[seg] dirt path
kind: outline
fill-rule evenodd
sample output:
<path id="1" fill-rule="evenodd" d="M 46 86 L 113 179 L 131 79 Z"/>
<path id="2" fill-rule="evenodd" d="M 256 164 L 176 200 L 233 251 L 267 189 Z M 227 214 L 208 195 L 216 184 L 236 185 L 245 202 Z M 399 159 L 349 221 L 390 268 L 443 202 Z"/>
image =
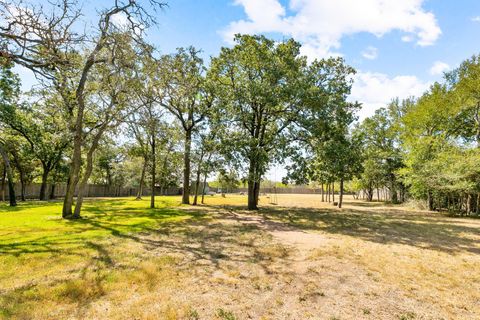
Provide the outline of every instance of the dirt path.
<path id="1" fill-rule="evenodd" d="M 269 219 L 262 214 L 254 215 L 243 212 L 228 211 L 228 220 L 232 219 L 241 224 L 256 226 L 271 236 L 274 242 L 288 249 L 288 256 L 272 261 L 271 266 L 279 275 L 290 275 L 289 285 L 281 285 L 278 291 L 282 297 L 290 297 L 273 313 L 278 317 L 293 319 L 309 318 L 316 319 L 370 319 L 374 318 L 389 319 L 456 319 L 460 314 L 463 319 L 478 319 L 477 315 L 466 305 L 442 305 L 442 301 L 436 301 L 434 297 L 435 289 L 428 287 L 418 289 L 409 289 L 410 284 L 401 282 L 402 276 L 396 281 L 392 281 L 392 275 L 408 271 L 395 268 L 395 260 L 385 262 L 384 253 L 389 250 L 398 250 L 399 254 L 407 254 L 411 248 L 397 245 L 375 245 L 359 239 L 315 230 L 304 230 L 291 226 L 287 223 Z M 413 258 L 409 264 L 424 263 Z M 407 279 L 413 283 L 412 278 Z M 398 268 L 404 266 L 399 264 Z"/>
<path id="2" fill-rule="evenodd" d="M 281 244 L 293 248 L 295 252 L 295 256 L 294 259 L 301 261 L 306 259 L 311 255 L 311 251 L 327 244 L 332 241 L 332 238 L 325 234 L 307 232 L 297 228 L 291 227 L 284 223 L 266 219 L 263 215 L 255 215 L 241 214 L 234 211 L 230 211 L 229 214 L 239 223 L 258 226 L 260 229 L 265 231 Z"/>

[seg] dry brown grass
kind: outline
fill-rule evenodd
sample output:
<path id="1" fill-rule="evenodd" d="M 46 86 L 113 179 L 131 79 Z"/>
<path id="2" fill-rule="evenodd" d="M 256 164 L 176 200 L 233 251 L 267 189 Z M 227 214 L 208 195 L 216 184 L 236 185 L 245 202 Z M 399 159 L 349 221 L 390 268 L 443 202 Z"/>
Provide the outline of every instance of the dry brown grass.
<path id="1" fill-rule="evenodd" d="M 90 242 L 91 251 L 87 251 L 69 267 L 60 263 L 55 273 L 45 272 L 49 276 L 19 279 L 7 289 L 2 289 L 0 303 L 5 318 L 30 319 L 421 319 L 480 319 L 480 220 L 454 218 L 381 203 L 367 203 L 348 199 L 342 210 L 321 202 L 318 195 L 278 195 L 278 205 L 269 205 L 266 196 L 261 199 L 262 209 L 257 213 L 244 211 L 245 196 L 209 197 L 205 206 L 177 210 L 195 211 L 193 218 L 171 221 L 133 233 L 114 235 Z M 22 261 L 35 260 L 35 256 L 25 253 Z M 31 261 L 31 266 L 45 266 Z"/>

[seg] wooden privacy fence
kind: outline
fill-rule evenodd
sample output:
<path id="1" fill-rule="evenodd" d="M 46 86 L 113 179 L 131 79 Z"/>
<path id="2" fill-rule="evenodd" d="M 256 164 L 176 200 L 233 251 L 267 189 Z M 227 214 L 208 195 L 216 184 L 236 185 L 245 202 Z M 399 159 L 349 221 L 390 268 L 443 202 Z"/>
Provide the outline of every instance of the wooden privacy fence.
<path id="1" fill-rule="evenodd" d="M 276 188 L 276 192 L 274 188 L 260 188 L 260 194 L 266 193 L 270 193 L 285 194 L 321 194 L 321 189 L 303 188 Z M 249 189 L 245 188 L 239 188 L 234 191 L 237 192 L 242 192 L 247 193 Z"/>
<path id="2" fill-rule="evenodd" d="M 102 185 L 88 184 L 87 189 L 85 193 L 85 197 L 123 197 L 136 196 L 138 191 L 138 187 L 127 187 L 108 185 Z M 54 198 L 60 198 L 64 197 L 66 190 L 66 183 L 59 183 L 54 185 L 48 184 L 46 191 L 47 198 L 51 198 L 52 188 L 53 186 L 53 194 Z M 33 183 L 35 184 L 30 184 L 25 187 L 25 199 L 39 199 L 41 184 Z M 157 187 L 155 191 L 155 195 L 176 195 L 181 194 L 181 188 L 163 188 Z M 8 199 L 8 192 L 6 184 L 3 190 L 0 191 L 0 199 Z M 17 183 L 15 186 L 15 193 L 17 198 L 20 198 L 21 194 L 21 186 Z M 151 193 L 149 187 L 144 187 L 142 195 L 148 197 Z M 78 188 L 75 192 L 75 196 L 78 194 Z"/>

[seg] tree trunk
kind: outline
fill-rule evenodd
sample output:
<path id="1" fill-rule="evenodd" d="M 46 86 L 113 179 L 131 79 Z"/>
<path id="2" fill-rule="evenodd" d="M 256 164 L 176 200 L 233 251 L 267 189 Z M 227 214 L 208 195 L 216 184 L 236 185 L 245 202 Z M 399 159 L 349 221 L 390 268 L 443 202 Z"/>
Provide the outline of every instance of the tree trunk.
<path id="1" fill-rule="evenodd" d="M 324 185 L 322 182 L 321 187 L 321 194 L 322 200 L 320 201 L 324 202 Z"/>
<path id="2" fill-rule="evenodd" d="M 46 197 L 47 182 L 48 182 L 49 169 L 45 166 L 43 166 L 43 168 L 41 184 L 39 198 L 42 201 L 47 200 Z"/>
<path id="3" fill-rule="evenodd" d="M 10 206 L 15 206 L 17 205 L 16 200 L 15 189 L 14 191 L 13 175 L 9 160 L 7 155 L 5 151 L 1 145 L 0 147 L 0 153 L 4 161 L 4 164 L 6 172 L 6 176 L 8 180 L 9 196 L 9 202 Z"/>
<path id="4" fill-rule="evenodd" d="M 332 199 L 334 203 L 335 201 L 335 186 L 333 181 L 332 183 Z"/>
<path id="5" fill-rule="evenodd" d="M 151 191 L 150 204 L 150 208 L 155 208 L 155 191 L 156 171 L 156 143 L 155 130 L 153 130 L 151 137 L 151 150 L 152 154 L 151 155 L 151 162 L 152 160 L 151 167 Z"/>
<path id="6" fill-rule="evenodd" d="M 78 172 L 79 174 L 79 165 L 77 170 L 77 164 L 73 164 L 82 160 L 78 159 L 72 160 L 72 164 L 70 165 L 69 176 L 67 180 L 67 184 L 62 211 L 62 218 L 68 218 L 72 217 L 73 213 L 72 208 L 75 189 L 79 179 Z M 74 153 L 74 159 L 81 156 Z"/>
<path id="7" fill-rule="evenodd" d="M 248 183 L 248 210 L 258 210 L 258 193 L 257 182 L 249 180 Z"/>
<path id="8" fill-rule="evenodd" d="M 207 167 L 205 169 L 204 177 L 203 181 L 202 192 L 202 196 L 201 203 L 204 204 L 204 199 L 206 187 L 206 183 L 207 177 L 209 170 L 209 162 L 211 158 L 212 155 L 211 152 L 207 160 Z"/>
<path id="9" fill-rule="evenodd" d="M 49 198 L 50 199 L 52 200 L 55 199 L 55 181 L 54 181 L 51 186 Z"/>
<path id="10" fill-rule="evenodd" d="M 196 177 L 196 181 L 194 195 L 193 205 L 197 205 L 198 191 L 199 191 L 200 183 L 201 168 L 203 161 L 204 152 L 203 149 L 202 149 L 198 165 Z"/>
<path id="11" fill-rule="evenodd" d="M 248 184 L 248 209 L 251 210 L 256 210 L 258 209 L 255 201 L 254 188 L 254 181 L 249 179 Z"/>
<path id="12" fill-rule="evenodd" d="M 204 204 L 204 200 L 206 187 L 207 174 L 207 170 L 204 175 L 203 183 L 202 187 L 202 191 L 201 204 Z"/>
<path id="13" fill-rule="evenodd" d="M 477 216 L 480 215 L 480 193 L 477 194 L 476 209 L 476 214 Z"/>
<path id="14" fill-rule="evenodd" d="M 343 195 L 344 181 L 342 177 L 340 180 L 340 189 L 339 200 L 338 207 L 341 208 L 342 208 L 343 199 Z"/>
<path id="15" fill-rule="evenodd" d="M 12 150 L 12 154 L 14 162 L 14 165 L 19 173 L 20 186 L 21 196 L 21 200 L 22 202 L 26 201 L 25 198 L 26 183 L 25 182 L 25 173 L 19 159 L 18 154 L 16 151 L 17 150 Z"/>
<path id="16" fill-rule="evenodd" d="M 255 201 L 257 205 L 258 206 L 260 190 L 260 186 L 261 182 L 259 181 L 258 180 L 255 184 Z"/>
<path id="17" fill-rule="evenodd" d="M 62 218 L 72 218 L 73 216 L 72 205 L 73 207 L 75 189 L 79 181 L 79 176 L 81 165 L 81 156 L 83 137 L 83 107 L 80 111 L 80 105 L 77 114 L 77 118 L 74 133 L 73 148 L 72 161 L 70 165 L 69 172 L 69 176 L 67 182 L 66 192 L 63 205 L 62 212 Z"/>
<path id="18" fill-rule="evenodd" d="M 75 206 L 73 217 L 74 219 L 80 218 L 81 207 L 82 207 L 84 196 L 89 178 L 92 172 L 93 168 L 93 155 L 98 146 L 98 144 L 102 136 L 102 135 L 106 128 L 106 124 L 100 128 L 98 133 L 94 137 L 92 143 L 88 151 L 87 156 L 86 162 L 87 161 L 86 167 L 78 190 L 77 199 Z"/>
<path id="19" fill-rule="evenodd" d="M 26 186 L 24 180 L 25 179 L 21 179 L 21 201 L 26 201 L 25 195 L 26 191 Z"/>
<path id="20" fill-rule="evenodd" d="M 403 203 L 405 202 L 405 187 L 403 183 L 400 183 L 400 202 Z"/>
<path id="21" fill-rule="evenodd" d="M 433 198 L 431 192 L 432 191 L 427 191 L 427 203 L 429 211 L 433 211 L 434 210 L 433 203 Z"/>
<path id="22" fill-rule="evenodd" d="M 395 177 L 392 175 L 391 174 L 390 181 L 390 194 L 389 194 L 391 202 L 394 204 L 397 204 L 398 202 L 397 187 L 396 189 Z"/>
<path id="23" fill-rule="evenodd" d="M 258 201 L 259 181 L 260 177 L 258 177 L 258 167 L 257 160 L 252 155 L 249 162 L 248 183 L 248 210 L 258 210 Z"/>
<path id="24" fill-rule="evenodd" d="M 194 199 L 192 205 L 197 205 L 198 191 L 199 193 L 200 183 L 200 170 L 198 170 L 197 173 L 195 186 L 194 195 Z"/>
<path id="25" fill-rule="evenodd" d="M 471 205 L 472 199 L 471 194 L 468 194 L 466 198 L 466 214 L 469 215 L 470 215 L 471 211 Z"/>
<path id="26" fill-rule="evenodd" d="M 197 178 L 195 182 L 195 195 L 193 199 L 193 205 L 195 206 L 197 205 L 198 191 L 200 188 L 200 176 L 201 172 L 200 170 L 202 166 L 203 154 L 203 149 L 200 158 L 200 160 L 198 164 L 197 174 Z"/>
<path id="27" fill-rule="evenodd" d="M 142 199 L 143 191 L 144 180 L 146 171 L 147 163 L 147 157 L 144 157 L 144 160 L 142 169 L 141 176 L 139 184 L 139 188 L 135 200 L 140 200 Z"/>
<path id="28" fill-rule="evenodd" d="M 331 201 L 331 184 L 329 183 L 327 183 L 327 193 L 328 203 L 332 202 Z"/>
<path id="29" fill-rule="evenodd" d="M 185 132 L 184 158 L 184 168 L 183 185 L 182 204 L 189 204 L 190 202 L 190 166 L 191 141 L 192 135 L 192 130 L 190 129 Z"/>
<path id="30" fill-rule="evenodd" d="M 373 200 L 373 183 L 370 183 L 367 190 L 366 189 L 367 197 L 367 201 L 370 202 Z M 377 192 L 379 192 L 378 188 L 377 187 Z M 381 198 L 378 195 L 379 199 Z"/>
<path id="31" fill-rule="evenodd" d="M 5 201 L 5 191 L 6 175 L 6 166 L 4 165 L 3 167 L 2 174 L 1 191 L 2 201 Z"/>

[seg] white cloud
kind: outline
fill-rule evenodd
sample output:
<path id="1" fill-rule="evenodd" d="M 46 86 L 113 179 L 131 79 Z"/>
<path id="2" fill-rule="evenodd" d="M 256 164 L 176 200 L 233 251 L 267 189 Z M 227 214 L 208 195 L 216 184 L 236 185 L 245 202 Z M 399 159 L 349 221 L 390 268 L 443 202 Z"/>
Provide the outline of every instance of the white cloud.
<path id="1" fill-rule="evenodd" d="M 471 18 L 471 21 L 474 22 L 480 22 L 480 16 L 478 16 Z"/>
<path id="2" fill-rule="evenodd" d="M 373 47 L 374 46 L 369 46 L 361 53 L 363 57 L 369 60 L 375 60 L 378 56 L 378 52 L 377 48 Z"/>
<path id="3" fill-rule="evenodd" d="M 111 16 L 111 21 L 113 25 L 120 29 L 125 30 L 130 26 L 130 23 L 127 16 L 124 12 L 120 12 Z"/>
<path id="4" fill-rule="evenodd" d="M 294 37 L 296 39 L 303 42 L 305 51 L 320 57 L 330 54 L 340 47 L 340 42 L 343 36 L 363 32 L 371 33 L 379 37 L 394 30 L 398 30 L 404 33 L 402 41 L 415 41 L 418 45 L 423 46 L 432 45 L 440 35 L 441 31 L 433 14 L 424 10 L 423 5 L 424 0 L 366 0 L 362 1 L 354 0 L 289 0 L 289 9 L 294 14 L 288 15 L 285 7 L 280 4 L 279 0 L 235 0 L 235 4 L 243 7 L 248 19 L 231 22 L 222 32 L 226 41 L 232 41 L 234 33 L 262 33 L 275 32 Z"/>
<path id="5" fill-rule="evenodd" d="M 449 70 L 450 70 L 450 66 L 448 64 L 441 61 L 436 61 L 432 66 L 430 69 L 430 74 L 435 75 L 441 75 L 445 72 Z"/>
<path id="6" fill-rule="evenodd" d="M 382 73 L 360 72 L 355 75 L 351 95 L 348 100 L 361 102 L 363 106 L 359 114 L 360 121 L 365 118 L 374 114 L 375 110 L 385 106 L 394 98 L 398 97 L 404 99 L 413 96 L 417 97 L 424 93 L 431 84 L 427 82 L 423 82 L 414 76 L 405 75 L 390 77 Z"/>
<path id="7" fill-rule="evenodd" d="M 120 12 L 111 16 L 111 23 L 112 23 L 114 27 L 123 32 L 128 32 L 133 30 L 134 34 L 138 36 L 142 34 L 143 30 L 145 29 L 145 25 L 133 17 L 128 17 L 124 12 Z"/>

